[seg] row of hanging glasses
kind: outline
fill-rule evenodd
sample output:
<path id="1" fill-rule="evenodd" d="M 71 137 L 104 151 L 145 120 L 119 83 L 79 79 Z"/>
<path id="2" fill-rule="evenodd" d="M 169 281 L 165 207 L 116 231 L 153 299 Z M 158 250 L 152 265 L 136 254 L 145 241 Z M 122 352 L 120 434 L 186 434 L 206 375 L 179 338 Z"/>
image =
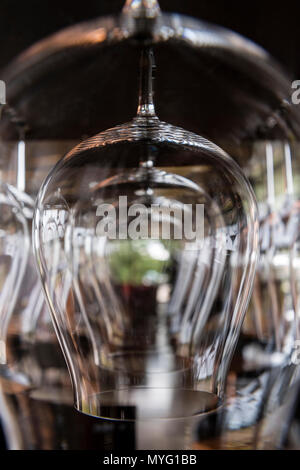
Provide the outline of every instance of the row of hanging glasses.
<path id="1" fill-rule="evenodd" d="M 259 206 L 259 259 L 253 291 L 229 374 L 227 370 L 234 350 L 253 275 L 249 269 L 255 263 L 255 204 L 251 190 L 241 171 L 220 148 L 200 136 L 160 121 L 155 113 L 152 84 L 153 52 L 148 46 L 141 51 L 135 46 L 134 51 L 141 52 L 139 105 L 137 116 L 128 123 L 98 134 L 75 147 L 79 139 L 39 142 L 25 138 L 28 131 L 8 106 L 4 110 L 19 131 L 17 142 L 1 142 L 1 184 L 0 395 L 0 413 L 9 448 L 132 448 L 271 448 L 300 446 L 297 433 L 297 354 L 299 297 L 299 176 L 297 144 L 286 140 L 255 141 L 247 161 L 240 163 L 254 190 Z M 206 229 L 203 246 L 187 250 L 187 240 L 106 241 L 95 232 L 96 209 L 99 202 L 113 205 L 119 215 L 117 198 L 125 194 L 130 202 L 148 206 L 159 202 L 170 208 L 197 200 L 206 207 Z M 48 303 L 45 299 L 35 265 L 31 240 L 34 207 L 38 189 L 51 168 L 63 154 L 65 158 L 51 171 L 38 196 L 34 226 L 35 251 Z M 127 2 L 118 35 L 128 20 L 131 26 L 139 12 L 139 2 Z M 73 382 L 73 394 L 68 373 L 50 320 L 49 307 Z M 180 30 L 185 41 L 197 38 L 197 26 Z M 176 17 L 163 32 L 165 38 L 173 27 L 179 32 L 180 20 Z M 153 21 L 161 12 L 150 3 L 149 18 Z M 113 37 L 117 30 L 106 19 L 105 26 Z M 76 407 L 94 418 L 73 411 L 73 395 Z M 200 28 L 202 41 L 211 36 Z M 128 421 L 103 421 L 99 417 Z"/>
<path id="2" fill-rule="evenodd" d="M 233 432 L 226 437 L 234 435 L 234 430 L 245 429 L 245 441 L 239 440 L 243 433 L 237 432 L 237 444 L 252 448 L 280 448 L 286 444 L 281 439 L 281 435 L 289 425 L 287 409 L 291 407 L 297 386 L 299 374 L 299 323 L 298 290 L 299 276 L 297 251 L 299 232 L 299 169 L 297 165 L 299 147 L 297 143 L 279 142 L 259 142 L 254 146 L 253 155 L 246 169 L 254 187 L 259 203 L 260 225 L 260 257 L 251 301 L 244 322 L 230 378 L 235 384 L 234 396 L 229 399 L 226 416 L 222 425 Z"/>
<path id="3" fill-rule="evenodd" d="M 299 357 L 299 221 L 299 143 L 261 141 L 254 145 L 252 156 L 247 164 L 245 171 L 252 183 L 259 203 L 260 227 L 260 258 L 250 304 L 244 322 L 238 345 L 227 383 L 228 390 L 226 406 L 215 416 L 204 419 L 198 428 L 198 440 L 203 440 L 213 448 L 246 449 L 299 449 Z"/>
<path id="4" fill-rule="evenodd" d="M 277 295 L 272 296 L 272 292 L 270 288 L 271 301 L 275 303 L 276 310 L 272 302 L 273 310 L 279 312 L 279 319 L 276 348 L 282 355 L 277 355 L 280 359 L 269 379 L 262 415 L 262 419 L 256 430 L 255 443 L 257 448 L 263 449 L 272 448 L 299 448 L 299 436 L 293 430 L 294 413 L 297 412 L 297 404 L 299 389 L 299 258 L 299 235 L 300 231 L 299 193 L 299 160 L 298 156 L 299 144 L 285 144 L 282 151 L 285 167 L 285 193 L 278 205 L 279 219 L 276 238 L 274 243 L 276 251 L 271 265 L 274 273 L 271 279 L 278 286 Z M 280 159 L 278 165 L 278 173 L 280 170 Z"/>
<path id="5" fill-rule="evenodd" d="M 297 357 L 298 324 L 295 312 L 299 311 L 299 203 L 297 199 L 297 173 L 291 153 L 297 151 L 297 146 L 282 142 L 276 143 L 265 142 L 257 144 L 248 170 L 257 194 L 262 196 L 260 204 L 260 244 L 261 256 L 251 301 L 244 323 L 236 355 L 237 371 L 233 365 L 230 375 L 229 388 L 234 380 L 234 394 L 229 399 L 221 418 L 214 420 L 210 431 L 200 419 L 198 433 L 203 436 L 203 429 L 212 434 L 217 445 L 230 447 L 247 445 L 267 448 L 273 433 L 278 434 L 282 421 L 281 415 L 274 417 L 274 408 L 289 402 L 285 393 L 297 379 Z M 33 209 L 33 199 L 24 192 L 25 180 L 17 173 L 17 185 L 2 183 L 1 192 L 2 241 L 1 246 L 1 378 L 4 391 L 12 384 L 30 391 L 30 396 L 43 395 L 43 383 L 59 389 L 70 387 L 64 364 L 58 353 L 45 302 L 33 264 L 30 237 Z M 2 416 L 11 447 L 18 447 L 25 444 L 16 443 L 18 421 L 6 412 Z M 13 160 L 17 156 L 17 166 L 24 168 L 24 142 L 22 141 L 11 151 Z M 6 398 L 11 392 L 2 395 L 1 408 L 9 410 Z M 245 429 L 245 444 L 240 436 L 241 429 Z M 220 434 L 222 438 L 221 445 L 215 437 Z M 268 199 L 263 200 L 265 190 Z M 272 422 L 267 421 L 272 414 Z M 63 400 L 61 395 L 56 400 Z M 237 434 L 237 442 L 233 443 Z"/>
<path id="6" fill-rule="evenodd" d="M 0 371 L 0 400 L 1 420 L 7 447 L 11 449 L 23 450 L 28 449 L 95 449 L 99 447 L 108 450 L 115 446 L 121 448 L 134 448 L 134 431 L 130 425 L 104 423 L 100 428 L 97 421 L 92 421 L 73 411 L 73 399 L 69 375 L 62 355 L 60 351 L 36 270 L 31 241 L 32 223 L 34 204 L 32 185 L 40 184 L 47 171 L 47 165 L 44 173 L 39 169 L 37 179 L 33 175 L 27 159 L 25 171 L 25 160 L 28 153 L 33 161 L 36 155 L 40 156 L 40 144 L 36 143 L 32 146 L 22 140 L 16 144 L 1 145 L 1 152 L 3 159 L 3 174 L 8 183 L 1 182 L 1 288 L 0 302 L 1 306 L 0 337 L 1 350 Z M 50 143 L 47 151 L 50 156 L 50 167 L 53 162 L 51 155 L 70 147 L 73 143 L 55 143 L 53 147 Z"/>

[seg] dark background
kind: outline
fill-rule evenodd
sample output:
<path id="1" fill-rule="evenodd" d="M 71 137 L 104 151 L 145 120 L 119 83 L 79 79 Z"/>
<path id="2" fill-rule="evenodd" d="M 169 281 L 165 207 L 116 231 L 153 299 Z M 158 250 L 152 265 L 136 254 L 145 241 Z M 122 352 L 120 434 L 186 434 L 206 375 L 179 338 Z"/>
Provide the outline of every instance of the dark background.
<path id="1" fill-rule="evenodd" d="M 200 18 L 207 21 L 227 27 L 255 41 L 271 53 L 291 74 L 293 78 L 300 78 L 300 0 L 287 0 L 274 2 L 266 0 L 242 0 L 238 1 L 222 0 L 159 0 L 162 10 L 182 13 Z M 125 0 L 86 0 L 82 1 L 58 0 L 0 0 L 0 68 L 6 65 L 13 57 L 38 40 L 60 29 L 78 22 L 104 15 L 119 12 Z"/>

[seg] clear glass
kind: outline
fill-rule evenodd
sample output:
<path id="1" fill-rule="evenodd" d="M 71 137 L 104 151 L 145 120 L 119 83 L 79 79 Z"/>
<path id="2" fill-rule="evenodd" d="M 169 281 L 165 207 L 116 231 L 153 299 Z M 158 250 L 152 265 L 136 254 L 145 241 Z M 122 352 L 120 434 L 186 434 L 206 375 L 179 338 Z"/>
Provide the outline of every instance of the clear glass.
<path id="1" fill-rule="evenodd" d="M 7 340 L 8 331 L 12 314 L 16 305 L 25 274 L 30 247 L 30 239 L 26 217 L 24 216 L 22 208 L 19 204 L 9 186 L 2 182 L 0 182 L 0 233 L 1 237 L 0 242 L 0 266 L 1 270 L 0 287 L 0 375 L 10 376 L 11 371 L 8 365 L 13 359 L 10 355 L 10 348 L 8 347 Z"/>
<path id="2" fill-rule="evenodd" d="M 252 165 L 257 165 L 256 171 L 260 171 L 260 178 L 254 179 L 254 185 L 259 198 L 260 228 L 260 259 L 251 304 L 244 324 L 243 331 L 246 339 L 248 335 L 248 349 L 244 348 L 244 358 L 249 370 L 264 370 L 284 363 L 291 354 L 294 344 L 296 332 L 296 321 L 293 304 L 290 264 L 290 254 L 298 229 L 297 206 L 297 189 L 296 172 L 294 172 L 292 163 L 296 156 L 291 154 L 294 150 L 289 142 L 261 142 L 256 148 L 253 156 Z M 251 347 L 251 338 L 256 338 L 253 342 Z"/>
<path id="3" fill-rule="evenodd" d="M 1 224 L 1 242 L 0 249 L 1 271 L 0 298 L 0 338 L 1 350 L 0 373 L 0 405 L 1 421 L 7 447 L 11 450 L 67 448 L 74 448 L 75 437 L 71 432 L 59 433 L 59 423 L 64 423 L 66 428 L 72 427 L 72 394 L 70 381 L 66 366 L 58 344 L 35 265 L 31 242 L 32 223 L 34 200 L 26 191 L 30 192 L 28 162 L 26 158 L 28 150 L 27 144 L 22 139 L 17 142 L 11 142 L 7 145 L 0 143 L 1 165 L 3 169 L 0 177 L 10 183 L 1 181 L 0 206 Z M 80 425 L 87 433 L 93 428 L 92 424 L 81 421 Z M 49 425 L 52 421 L 53 429 L 49 432 Z"/>
<path id="4" fill-rule="evenodd" d="M 291 80 L 261 48 L 231 31 L 191 18 L 171 13 L 160 13 L 156 1 L 126 1 L 128 10 L 118 16 L 100 18 L 68 28 L 43 40 L 27 50 L 2 71 L 2 78 L 6 81 L 9 107 L 5 108 L 0 125 L 1 161 L 10 147 L 18 148 L 19 140 L 18 126 L 21 121 L 27 125 L 23 140 L 26 145 L 26 191 L 34 200 L 43 179 L 55 163 L 74 145 L 101 130 L 129 120 L 135 111 L 137 70 L 141 32 L 146 29 L 155 47 L 155 55 L 158 64 L 156 82 L 156 106 L 161 119 L 205 136 L 225 149 L 241 166 L 253 185 L 260 207 L 261 222 L 268 220 L 261 206 L 267 207 L 266 177 L 265 154 L 266 141 L 274 145 L 275 176 L 279 196 L 286 194 L 283 152 L 275 150 L 288 141 L 291 146 L 293 165 L 294 191 L 299 189 L 299 153 L 296 142 L 300 137 L 300 107 L 291 104 Z M 274 314 L 267 284 L 263 281 L 260 268 L 255 285 L 255 292 L 261 291 L 265 297 L 270 315 L 255 310 L 256 301 L 250 305 L 229 376 L 231 392 L 222 434 L 229 448 L 248 448 L 253 446 L 253 425 L 261 416 L 261 406 L 266 389 L 265 370 L 261 358 L 269 364 L 282 364 L 288 355 L 275 348 Z M 15 416 L 22 408 L 29 421 L 23 430 L 24 447 L 42 447 L 45 443 L 34 437 L 34 444 L 30 443 L 30 436 L 46 435 L 52 424 L 60 439 L 51 441 L 53 445 L 67 448 L 72 445 L 67 437 L 67 428 L 73 428 L 69 387 L 60 358 L 59 348 L 48 320 L 47 311 L 43 308 L 35 329 L 30 336 L 31 349 L 21 349 L 31 361 L 22 361 L 18 356 L 20 372 L 26 365 L 38 362 L 40 368 L 28 367 L 25 375 L 42 382 L 39 391 L 26 388 L 26 396 L 17 393 L 5 394 L 9 405 L 17 403 Z M 137 446 L 167 446 L 177 448 L 187 443 L 181 437 L 191 434 L 191 428 L 182 424 L 163 426 L 161 421 L 148 434 L 147 425 L 141 424 L 136 428 Z M 275 283 L 285 333 L 278 335 L 290 344 L 291 319 L 290 298 L 286 270 L 272 268 L 272 259 L 269 255 L 271 268 L 278 278 Z M 15 338 L 9 345 L 20 352 L 19 343 L 23 344 L 22 317 L 25 312 L 34 274 L 31 259 L 18 304 L 11 317 L 12 326 L 17 319 L 18 328 L 8 328 Z M 2 167 L 6 180 L 15 185 L 15 160 Z M 252 325 L 256 316 L 269 326 L 262 343 L 259 329 Z M 59 410 L 65 410 L 65 435 L 60 434 L 62 418 Z M 72 223 L 67 238 L 71 240 L 77 230 Z M 200 437 L 204 442 L 209 431 L 201 417 L 205 431 Z M 225 446 L 218 438 L 211 446 Z M 210 329 L 207 337 L 219 336 L 214 331 Z M 103 428 L 108 424 L 104 421 L 97 420 Z M 31 434 L 32 422 L 36 425 L 35 432 Z M 136 244 L 128 251 L 136 253 Z M 36 355 L 44 361 L 32 361 Z M 282 208 L 283 204 L 275 207 L 275 213 Z M 78 267 L 71 263 L 71 273 Z M 14 382 L 12 390 L 20 390 Z M 187 261 L 182 277 L 189 267 Z M 67 408 L 56 404 L 68 403 Z M 45 416 L 53 418 L 43 422 Z M 85 276 L 80 267 L 81 279 Z M 24 344 L 28 344 L 26 334 Z"/>
<path id="5" fill-rule="evenodd" d="M 264 395 L 264 402 L 260 420 L 256 427 L 253 444 L 253 448 L 261 450 L 296 449 L 300 450 L 299 417 L 299 361 L 297 366 L 295 363 L 289 363 L 273 369 L 269 375 L 268 386 Z"/>
<path id="6" fill-rule="evenodd" d="M 255 144 L 245 170 L 249 174 L 258 200 L 260 224 L 260 256 L 251 301 L 245 317 L 231 372 L 235 385 L 236 392 L 228 409 L 227 418 L 229 429 L 233 430 L 248 428 L 246 438 L 254 447 L 259 439 L 257 433 L 266 417 L 275 413 L 274 396 L 278 396 L 277 390 L 280 379 L 285 386 L 281 387 L 287 392 L 289 382 L 287 378 L 292 368 L 297 342 L 297 321 L 293 302 L 290 260 L 293 245 L 298 229 L 297 211 L 299 191 L 297 176 L 297 145 L 285 141 L 262 141 Z M 265 429 L 270 431 L 272 425 Z"/>
<path id="7" fill-rule="evenodd" d="M 212 143 L 197 135 L 160 121 L 155 114 L 152 89 L 153 52 L 147 49 L 142 51 L 139 103 L 137 117 L 128 123 L 105 131 L 79 144 L 58 163 L 42 186 L 38 196 L 34 225 L 34 245 L 37 262 L 56 329 L 71 375 L 77 409 L 92 415 L 115 419 L 181 418 L 196 415 L 216 409 L 223 397 L 227 371 L 250 295 L 257 257 L 258 229 L 255 198 L 249 184 L 238 167 L 228 155 Z"/>

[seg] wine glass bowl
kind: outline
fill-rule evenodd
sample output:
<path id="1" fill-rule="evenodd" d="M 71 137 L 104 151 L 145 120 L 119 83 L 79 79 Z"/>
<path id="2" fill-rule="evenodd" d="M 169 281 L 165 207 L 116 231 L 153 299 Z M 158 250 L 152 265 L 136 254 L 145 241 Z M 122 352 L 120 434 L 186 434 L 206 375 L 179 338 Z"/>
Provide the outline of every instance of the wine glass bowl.
<path id="1" fill-rule="evenodd" d="M 79 144 L 58 163 L 44 183 L 39 194 L 35 217 L 34 240 L 38 264 L 58 334 L 71 372 L 77 409 L 87 413 L 117 419 L 138 419 L 183 417 L 208 411 L 218 406 L 222 395 L 228 365 L 235 341 L 235 331 L 241 324 L 245 299 L 250 293 L 256 255 L 256 231 L 257 227 L 255 201 L 249 185 L 238 167 L 225 152 L 200 136 L 162 122 L 155 116 L 138 116 L 133 121 L 103 132 Z M 64 221 L 56 230 L 49 214 L 56 210 L 55 220 Z M 51 248 L 47 236 L 51 220 Z M 61 203 L 57 203 L 57 190 Z M 237 284 L 233 292 L 232 282 Z"/>

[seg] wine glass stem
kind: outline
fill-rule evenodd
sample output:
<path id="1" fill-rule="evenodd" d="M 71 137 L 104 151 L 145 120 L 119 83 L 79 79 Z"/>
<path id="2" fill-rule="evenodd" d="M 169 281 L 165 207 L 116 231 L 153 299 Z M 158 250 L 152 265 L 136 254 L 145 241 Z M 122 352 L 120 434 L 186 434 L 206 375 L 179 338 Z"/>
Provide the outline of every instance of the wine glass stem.
<path id="1" fill-rule="evenodd" d="M 274 172 L 274 157 L 272 143 L 268 142 L 266 145 L 266 158 L 267 180 L 267 190 L 268 204 L 269 208 L 273 214 L 275 211 L 275 193 Z"/>
<path id="2" fill-rule="evenodd" d="M 155 18 L 160 15 L 161 11 L 160 12 L 159 2 L 156 0 L 126 0 L 125 4 L 123 8 L 123 14 L 127 14 L 136 18 Z"/>
<path id="3" fill-rule="evenodd" d="M 25 142 L 22 138 L 18 143 L 17 158 L 17 187 L 21 192 L 25 192 L 26 186 L 26 146 Z"/>
<path id="4" fill-rule="evenodd" d="M 141 54 L 140 65 L 140 80 L 139 99 L 139 103 L 137 113 L 137 117 L 156 117 L 155 111 L 153 95 L 153 74 L 155 66 L 154 61 L 154 56 L 153 51 L 151 47 L 144 47 Z"/>
<path id="5" fill-rule="evenodd" d="M 294 194 L 293 179 L 292 159 L 290 143 L 286 142 L 284 148 L 285 159 L 286 179 L 286 192 L 288 197 L 292 199 Z"/>

